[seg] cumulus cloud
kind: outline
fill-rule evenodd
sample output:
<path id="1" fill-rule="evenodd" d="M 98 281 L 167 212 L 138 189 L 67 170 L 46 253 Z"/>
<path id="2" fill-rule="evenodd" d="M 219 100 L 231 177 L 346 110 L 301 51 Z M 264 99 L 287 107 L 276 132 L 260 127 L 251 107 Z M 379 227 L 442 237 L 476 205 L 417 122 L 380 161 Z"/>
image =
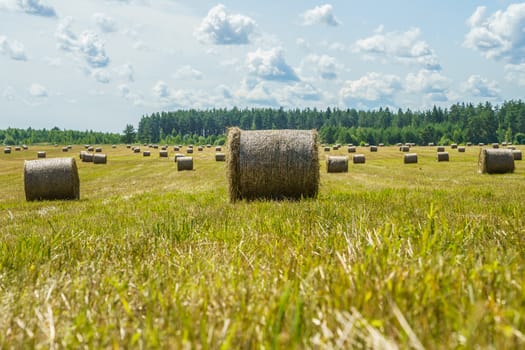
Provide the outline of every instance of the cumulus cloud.
<path id="1" fill-rule="evenodd" d="M 506 74 L 505 77 L 507 81 L 514 82 L 522 86 L 525 86 L 525 63 L 521 63 L 523 64 L 508 64 L 505 66 L 505 70 Z"/>
<path id="2" fill-rule="evenodd" d="M 29 87 L 29 93 L 32 97 L 36 97 L 41 98 L 48 97 L 48 93 L 46 88 L 40 84 L 34 83 Z"/>
<path id="3" fill-rule="evenodd" d="M 134 93 L 128 85 L 124 84 L 120 84 L 117 88 L 118 94 L 121 97 L 127 100 L 132 102 L 133 104 L 138 106 L 142 106 L 145 104 L 144 99 L 142 95 L 137 93 Z"/>
<path id="4" fill-rule="evenodd" d="M 303 101 L 319 101 L 322 97 L 322 93 L 316 88 L 312 84 L 302 82 L 298 82 L 291 85 L 287 85 L 285 88 L 285 92 L 288 100 L 292 100 L 292 105 L 299 104 Z M 294 101 L 298 99 L 300 101 Z"/>
<path id="5" fill-rule="evenodd" d="M 245 103 L 253 104 L 261 106 L 272 106 L 274 107 L 279 105 L 278 101 L 272 93 L 272 90 L 269 83 L 264 81 L 257 81 L 248 78 L 243 80 L 240 88 L 236 91 L 236 95 Z"/>
<path id="6" fill-rule="evenodd" d="M 346 104 L 361 103 L 369 107 L 376 107 L 387 104 L 391 104 L 394 95 L 402 89 L 402 85 L 401 80 L 398 76 L 394 75 L 372 72 L 356 80 L 350 80 L 345 82 L 339 93 L 341 98 Z"/>
<path id="7" fill-rule="evenodd" d="M 447 95 L 448 91 L 449 80 L 440 73 L 435 71 L 423 69 L 415 73 L 409 73 L 406 78 L 406 88 L 409 93 L 423 93 L 427 99 L 434 101 L 448 101 Z"/>
<path id="8" fill-rule="evenodd" d="M 113 32 L 117 31 L 117 24 L 115 20 L 111 17 L 103 13 L 94 13 L 92 17 L 94 22 L 95 22 L 101 31 L 106 33 Z"/>
<path id="9" fill-rule="evenodd" d="M 104 42 L 100 39 L 96 33 L 87 30 L 78 35 L 72 29 L 72 17 L 66 17 L 60 21 L 55 32 L 55 37 L 57 41 L 57 47 L 60 49 L 78 54 L 82 57 L 89 67 L 94 68 L 102 68 L 108 66 L 110 60 L 105 51 Z"/>
<path id="10" fill-rule="evenodd" d="M 407 64 L 417 64 L 429 70 L 440 70 L 441 68 L 435 53 L 425 41 L 420 39 L 421 34 L 419 28 L 413 28 L 405 32 L 385 32 L 381 26 L 375 34 L 367 38 L 361 39 L 354 44 L 353 51 L 362 54 L 367 59 L 379 59 L 386 62 L 392 59 Z"/>
<path id="11" fill-rule="evenodd" d="M 338 77 L 338 73 L 343 67 L 343 65 L 339 64 L 335 58 L 327 55 L 310 55 L 306 58 L 306 62 L 308 66 L 313 66 L 318 75 L 323 79 L 328 80 L 333 80 Z"/>
<path id="12" fill-rule="evenodd" d="M 226 11 L 226 7 L 222 4 L 218 4 L 210 10 L 194 33 L 198 40 L 204 43 L 209 43 L 219 45 L 240 45 L 250 43 L 250 38 L 256 27 L 256 22 L 250 17 L 239 14 L 233 14 Z"/>
<path id="13" fill-rule="evenodd" d="M 45 17 L 56 17 L 56 13 L 55 9 L 51 6 L 44 3 L 40 0 L 0 0 L 0 9 L 4 8 L 4 9 L 23 12 L 32 15 L 40 16 Z"/>
<path id="14" fill-rule="evenodd" d="M 485 57 L 489 59 L 502 60 L 514 64 L 525 63 L 525 3 L 510 4 L 505 11 L 500 10 L 488 16 L 485 6 L 478 7 L 467 21 L 467 25 L 471 28 L 465 37 L 464 46 L 478 51 Z"/>
<path id="15" fill-rule="evenodd" d="M 171 95 L 171 90 L 168 86 L 164 81 L 157 81 L 157 83 L 153 86 L 152 90 L 154 94 L 154 96 L 158 98 L 159 99 L 166 99 L 170 97 Z"/>
<path id="16" fill-rule="evenodd" d="M 108 71 L 104 69 L 92 69 L 90 73 L 93 78 L 98 82 L 106 84 L 110 82 L 110 75 Z"/>
<path id="17" fill-rule="evenodd" d="M 254 52 L 248 53 L 246 59 L 246 66 L 249 73 L 264 80 L 285 82 L 290 81 L 298 81 L 299 79 L 292 67 L 287 64 L 284 58 L 283 50 L 280 48 L 275 48 L 268 50 L 263 50 L 259 48 Z"/>
<path id="18" fill-rule="evenodd" d="M 126 63 L 116 68 L 116 72 L 119 77 L 126 80 L 130 82 L 134 82 L 134 75 L 135 73 L 134 66 L 128 63 Z"/>
<path id="19" fill-rule="evenodd" d="M 303 23 L 304 25 L 325 24 L 331 26 L 337 26 L 342 23 L 337 19 L 333 13 L 333 6 L 329 4 L 325 4 L 320 6 L 316 6 L 315 8 L 305 11 L 302 15 Z"/>
<path id="20" fill-rule="evenodd" d="M 496 81 L 489 81 L 488 79 L 484 78 L 479 75 L 471 75 L 463 85 L 463 90 L 467 93 L 471 95 L 476 97 L 487 98 L 498 98 L 501 91 Z"/>
<path id="21" fill-rule="evenodd" d="M 0 54 L 5 55 L 14 60 L 18 60 L 23 61 L 27 60 L 27 58 L 23 44 L 15 40 L 10 40 L 5 36 L 0 36 Z"/>
<path id="22" fill-rule="evenodd" d="M 177 70 L 175 74 L 175 78 L 179 79 L 190 80 L 201 80 L 203 77 L 203 73 L 198 70 L 194 68 L 189 65 L 185 65 Z"/>

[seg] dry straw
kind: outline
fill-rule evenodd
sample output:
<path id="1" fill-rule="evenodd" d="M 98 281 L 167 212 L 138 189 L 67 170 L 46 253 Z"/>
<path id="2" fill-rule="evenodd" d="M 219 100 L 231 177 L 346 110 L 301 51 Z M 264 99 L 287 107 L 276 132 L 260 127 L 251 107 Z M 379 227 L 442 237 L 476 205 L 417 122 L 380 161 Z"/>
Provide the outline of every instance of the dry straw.
<path id="1" fill-rule="evenodd" d="M 215 158 L 216 161 L 224 161 L 226 160 L 226 156 L 225 153 L 216 153 Z"/>
<path id="2" fill-rule="evenodd" d="M 178 171 L 189 170 L 193 170 L 193 157 L 184 156 L 186 157 L 181 157 L 177 158 L 177 169 Z"/>
<path id="3" fill-rule="evenodd" d="M 93 155 L 93 163 L 96 164 L 106 164 L 107 162 L 107 158 L 106 154 L 98 153 Z"/>
<path id="4" fill-rule="evenodd" d="M 44 151 L 38 151 L 37 154 L 37 158 L 46 158 L 46 152 Z"/>
<path id="5" fill-rule="evenodd" d="M 498 173 L 513 173 L 515 168 L 513 151 L 509 150 L 491 149 L 481 149 L 479 154 L 478 167 L 478 172 L 481 173 L 495 174 Z"/>
<path id="6" fill-rule="evenodd" d="M 408 152 L 410 151 L 410 147 L 407 145 L 403 145 L 399 147 L 399 150 L 402 152 Z"/>
<path id="7" fill-rule="evenodd" d="M 186 153 L 188 154 L 192 154 L 193 152 L 193 148 L 187 148 Z"/>
<path id="8" fill-rule="evenodd" d="M 512 150 L 513 156 L 514 156 L 514 160 L 520 160 L 521 162 L 522 158 L 522 151 L 520 150 Z"/>
<path id="9" fill-rule="evenodd" d="M 445 152 L 445 147 L 443 146 L 438 146 L 437 148 L 437 152 Z"/>
<path id="10" fill-rule="evenodd" d="M 223 149 L 219 146 L 216 146 L 215 149 L 216 152 L 221 152 L 222 150 Z"/>
<path id="11" fill-rule="evenodd" d="M 449 153 L 447 152 L 438 152 L 437 155 L 437 161 L 440 162 L 444 162 L 444 161 L 448 162 L 449 160 Z"/>
<path id="12" fill-rule="evenodd" d="M 373 145 L 371 146 L 370 147 L 370 152 L 376 152 L 378 151 L 378 147 L 374 145 Z"/>
<path id="13" fill-rule="evenodd" d="M 364 164 L 366 160 L 365 155 L 363 154 L 354 154 L 353 157 L 353 163 L 356 164 Z"/>
<path id="14" fill-rule="evenodd" d="M 232 202 L 243 199 L 297 199 L 317 196 L 319 185 L 319 165 L 317 131 L 313 130 L 269 130 L 245 131 L 238 128 L 230 128 L 228 134 L 227 147 L 228 151 L 227 164 L 230 198 Z"/>
<path id="15" fill-rule="evenodd" d="M 326 165 L 328 174 L 329 173 L 333 173 L 348 172 L 348 157 L 346 156 L 328 156 L 326 160 Z"/>
<path id="16" fill-rule="evenodd" d="M 347 150 L 348 150 L 348 153 L 355 153 L 356 151 L 356 147 L 354 146 L 349 146 Z"/>
<path id="17" fill-rule="evenodd" d="M 85 162 L 93 162 L 94 156 L 94 154 L 93 153 L 85 152 L 82 155 L 82 161 Z"/>
<path id="18" fill-rule="evenodd" d="M 11 148 L 7 147 L 5 148 L 4 149 L 4 154 L 10 154 L 11 152 Z"/>
<path id="19" fill-rule="evenodd" d="M 160 150 L 159 153 L 159 157 L 163 157 L 164 158 L 168 157 L 168 151 L 166 150 Z"/>
<path id="20" fill-rule="evenodd" d="M 149 157 L 151 155 L 150 151 L 144 151 L 143 154 L 144 157 Z"/>
<path id="21" fill-rule="evenodd" d="M 466 149 L 464 146 L 459 146 L 458 148 L 458 152 L 463 153 L 467 150 Z"/>
<path id="22" fill-rule="evenodd" d="M 98 147 L 96 148 L 95 149 L 96 154 L 97 153 L 101 153 L 102 152 L 102 148 Z"/>
<path id="23" fill-rule="evenodd" d="M 418 157 L 416 153 L 406 153 L 408 154 L 404 154 L 404 163 L 407 164 L 417 163 L 418 161 Z"/>
<path id="24" fill-rule="evenodd" d="M 80 189 L 78 172 L 75 160 L 72 158 L 52 158 L 48 159 L 24 161 L 24 182 L 26 201 L 38 200 L 67 199 L 79 199 Z"/>

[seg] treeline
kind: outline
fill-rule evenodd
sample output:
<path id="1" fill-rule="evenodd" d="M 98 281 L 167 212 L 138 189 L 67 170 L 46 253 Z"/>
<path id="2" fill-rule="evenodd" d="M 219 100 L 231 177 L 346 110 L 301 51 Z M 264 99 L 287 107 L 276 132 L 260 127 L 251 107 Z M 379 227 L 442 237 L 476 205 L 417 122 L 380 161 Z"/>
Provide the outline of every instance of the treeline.
<path id="1" fill-rule="evenodd" d="M 11 128 L 0 130 L 0 141 L 5 145 L 20 145 L 24 144 L 29 145 L 40 143 L 58 144 L 62 145 L 73 144 L 115 144 L 123 141 L 123 135 L 116 133 L 111 133 L 87 131 L 62 130 L 57 127 L 50 129 L 37 129 L 29 128 L 25 129 Z"/>
<path id="2" fill-rule="evenodd" d="M 441 144 L 474 142 L 479 143 L 505 142 L 525 143 L 525 104 L 520 100 L 505 101 L 501 106 L 494 106 L 488 102 L 478 105 L 459 103 L 445 109 L 437 107 L 424 111 L 398 110 L 393 112 L 388 108 L 371 111 L 330 108 L 325 110 L 309 109 L 239 109 L 181 110 L 170 112 L 160 112 L 142 117 L 136 131 L 128 124 L 127 138 L 146 143 L 188 143 L 203 144 L 223 143 L 227 127 L 236 126 L 247 130 L 270 129 L 318 129 L 322 143 L 347 143 L 394 144 L 400 142 L 413 142 L 419 144 L 426 144 L 430 142 Z"/>

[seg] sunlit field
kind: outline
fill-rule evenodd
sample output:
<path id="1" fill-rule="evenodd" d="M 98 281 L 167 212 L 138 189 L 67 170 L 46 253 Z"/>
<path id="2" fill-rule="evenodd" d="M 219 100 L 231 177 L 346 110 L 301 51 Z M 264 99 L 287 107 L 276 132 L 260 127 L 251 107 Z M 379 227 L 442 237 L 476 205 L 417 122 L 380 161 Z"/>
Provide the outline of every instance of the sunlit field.
<path id="1" fill-rule="evenodd" d="M 418 164 L 403 164 L 403 153 L 396 147 L 381 147 L 376 154 L 360 146 L 356 151 L 366 155 L 366 164 L 353 164 L 345 146 L 329 153 L 320 150 L 321 183 L 318 198 L 298 201 L 277 201 L 229 202 L 225 163 L 215 161 L 215 147 L 194 152 L 194 170 L 178 172 L 173 158 L 176 153 L 169 147 L 169 158 L 159 158 L 159 149 L 152 149 L 150 158 L 134 153 L 123 145 L 101 145 L 108 158 L 107 165 L 80 162 L 79 153 L 85 147 L 76 145 L 67 153 L 54 146 L 30 146 L 29 150 L 0 155 L 0 348 L 185 348 L 208 349 L 249 348 L 417 348 L 525 348 L 525 164 L 517 160 L 515 173 L 499 175 L 477 174 L 479 146 L 467 147 L 465 154 L 449 148 L 450 162 L 437 162 L 436 147 L 413 147 L 410 152 L 418 154 Z M 47 151 L 47 157 L 75 157 L 81 182 L 79 201 L 25 201 L 23 173 L 23 159 L 35 159 L 38 150 Z M 325 156 L 348 154 L 350 158 L 348 173 L 326 173 Z"/>

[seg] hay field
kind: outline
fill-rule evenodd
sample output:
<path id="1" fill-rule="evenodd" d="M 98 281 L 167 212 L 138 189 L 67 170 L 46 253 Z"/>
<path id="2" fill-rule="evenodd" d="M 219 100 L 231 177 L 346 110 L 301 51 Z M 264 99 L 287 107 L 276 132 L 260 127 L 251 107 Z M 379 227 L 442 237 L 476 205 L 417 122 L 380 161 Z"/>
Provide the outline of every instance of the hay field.
<path id="1" fill-rule="evenodd" d="M 478 147 L 468 147 L 464 154 L 448 148 L 450 162 L 437 162 L 436 147 L 413 147 L 409 152 L 418 154 L 418 164 L 403 164 L 403 153 L 396 147 L 379 148 L 377 153 L 358 146 L 357 153 L 366 154 L 366 164 L 349 164 L 348 173 L 326 173 L 325 155 L 348 155 L 346 147 L 327 153 L 320 149 L 321 182 L 318 199 L 279 202 L 265 201 L 229 203 L 225 162 L 215 162 L 215 148 L 193 153 L 195 170 L 177 172 L 171 146 L 168 158 L 160 158 L 157 149 L 147 158 L 121 146 L 102 145 L 108 164 L 82 163 L 78 157 L 83 147 L 75 146 L 66 154 L 58 147 L 32 147 L 27 151 L 0 154 L 0 348 L 185 348 L 208 349 L 249 348 L 419 348 L 525 348 L 525 164 L 517 160 L 514 174 L 485 175 L 477 174 Z M 80 176 L 80 201 L 25 202 L 23 182 L 23 159 L 36 159 L 37 150 L 47 151 L 47 157 L 75 156 Z"/>

